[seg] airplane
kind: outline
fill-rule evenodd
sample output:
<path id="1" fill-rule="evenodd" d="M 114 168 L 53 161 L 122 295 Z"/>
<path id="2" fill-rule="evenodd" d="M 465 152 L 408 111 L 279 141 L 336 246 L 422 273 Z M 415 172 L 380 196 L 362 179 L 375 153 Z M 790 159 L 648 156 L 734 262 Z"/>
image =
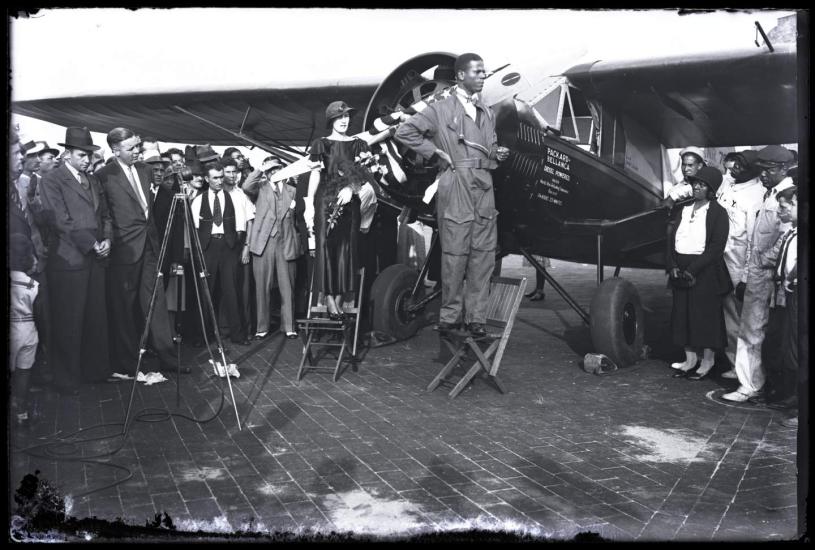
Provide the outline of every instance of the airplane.
<path id="1" fill-rule="evenodd" d="M 493 72 L 486 81 L 481 99 L 496 112 L 498 143 L 511 149 L 510 157 L 494 171 L 500 254 L 522 254 L 590 327 L 594 348 L 622 367 L 636 362 L 643 356 L 644 314 L 635 286 L 620 276 L 621 268 L 664 268 L 667 214 L 662 196 L 667 149 L 688 146 L 742 146 L 797 142 L 797 59 L 794 44 L 770 45 L 762 31 L 767 47 L 669 58 L 595 62 L 574 66 L 558 75 L 535 74 L 509 64 Z M 197 144 L 251 145 L 276 153 L 291 163 L 284 176 L 307 172 L 303 151 L 325 126 L 324 107 L 339 98 L 352 105 L 367 105 L 363 118 L 354 118 L 349 133 L 374 133 L 383 116 L 413 110 L 455 84 L 452 68 L 456 55 L 449 52 L 429 52 L 406 60 L 379 83 L 232 91 L 68 97 L 13 102 L 11 111 L 64 126 L 83 126 L 102 133 L 114 126 L 125 126 L 163 141 Z M 424 293 L 432 251 L 419 271 L 399 263 L 381 271 L 371 289 L 374 330 L 396 340 L 412 337 L 423 324 L 426 305 L 441 292 Z M 435 227 L 434 202 L 427 203 L 425 193 L 436 177 L 435 169 L 401 148 L 403 179 L 383 186 L 380 201 Z M 597 290 L 586 312 L 537 260 L 536 256 L 597 265 Z M 615 267 L 614 277 L 605 279 L 606 265 Z"/>

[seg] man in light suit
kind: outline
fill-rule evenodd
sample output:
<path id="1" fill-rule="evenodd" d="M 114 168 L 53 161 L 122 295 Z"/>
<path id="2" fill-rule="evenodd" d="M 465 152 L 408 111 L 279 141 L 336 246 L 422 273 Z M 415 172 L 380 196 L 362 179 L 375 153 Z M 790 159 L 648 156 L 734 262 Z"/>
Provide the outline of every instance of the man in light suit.
<path id="1" fill-rule="evenodd" d="M 41 186 L 42 205 L 53 228 L 50 238 L 47 276 L 51 291 L 51 321 L 56 329 L 52 335 L 51 360 L 55 386 L 64 394 L 78 395 L 78 381 L 95 382 L 105 381 L 112 372 L 109 365 L 107 319 L 105 299 L 106 271 L 113 233 L 107 202 L 102 186 L 94 175 L 85 174 L 93 152 L 100 148 L 93 144 L 88 128 L 69 127 L 66 131 L 66 142 L 57 144 L 66 148 L 65 163 L 44 176 Z"/>
<path id="2" fill-rule="evenodd" d="M 116 159 L 96 173 L 104 189 L 112 221 L 113 234 L 108 283 L 108 301 L 111 329 L 112 358 L 116 372 L 132 374 L 139 356 L 139 343 L 141 328 L 137 322 L 138 317 L 146 316 L 156 279 L 158 254 L 161 244 L 157 229 L 152 217 L 154 196 L 151 190 L 152 171 L 142 163 L 135 162 L 140 151 L 140 138 L 127 128 L 115 128 L 108 133 L 107 141 Z M 172 372 L 176 369 L 169 317 L 163 286 L 157 291 L 150 323 L 150 342 L 159 357 L 161 371 Z M 189 373 L 189 366 L 182 370 Z"/>
<path id="3" fill-rule="evenodd" d="M 265 165 L 268 171 L 255 170 L 249 175 L 244 183 L 243 189 L 249 195 L 257 194 L 255 206 L 256 210 L 254 223 L 249 233 L 247 242 L 253 258 L 252 263 L 256 285 L 257 313 L 257 328 L 256 339 L 262 339 L 268 335 L 270 326 L 270 295 L 276 281 L 281 297 L 281 328 L 288 338 L 297 338 L 293 323 L 294 306 L 295 258 L 287 258 L 285 252 L 285 237 L 298 238 L 294 232 L 294 210 L 295 190 L 282 182 L 269 183 L 266 173 L 270 174 L 283 166 L 279 159 L 271 158 Z"/>

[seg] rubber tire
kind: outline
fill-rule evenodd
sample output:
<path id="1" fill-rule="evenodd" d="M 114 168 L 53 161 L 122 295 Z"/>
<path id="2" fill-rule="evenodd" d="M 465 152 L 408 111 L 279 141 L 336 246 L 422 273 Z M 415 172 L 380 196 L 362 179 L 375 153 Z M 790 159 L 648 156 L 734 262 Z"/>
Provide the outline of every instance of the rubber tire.
<path id="1" fill-rule="evenodd" d="M 638 293 L 634 285 L 625 279 L 615 277 L 603 281 L 594 296 L 590 308 L 590 327 L 592 340 L 596 351 L 606 355 L 621 368 L 635 363 L 640 359 L 644 343 L 644 313 Z M 627 319 L 633 312 L 634 320 Z M 630 333 L 626 337 L 626 330 Z"/>
<path id="2" fill-rule="evenodd" d="M 383 270 L 375 280 L 371 289 L 372 322 L 374 330 L 390 335 L 399 340 L 403 340 L 414 336 L 423 323 L 423 315 L 420 313 L 407 322 L 398 315 L 397 311 L 398 301 L 411 292 L 419 274 L 416 270 L 402 264 L 394 264 Z"/>

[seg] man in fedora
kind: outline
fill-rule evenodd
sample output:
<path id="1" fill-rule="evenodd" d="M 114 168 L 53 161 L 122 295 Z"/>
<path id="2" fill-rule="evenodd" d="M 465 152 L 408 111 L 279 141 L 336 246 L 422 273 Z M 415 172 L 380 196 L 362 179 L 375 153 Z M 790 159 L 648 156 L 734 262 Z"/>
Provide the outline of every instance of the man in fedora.
<path id="1" fill-rule="evenodd" d="M 153 216 L 152 172 L 145 164 L 135 162 L 140 151 L 140 138 L 131 129 L 116 127 L 107 134 L 107 141 L 115 159 L 96 173 L 104 189 L 111 217 L 114 238 L 110 256 L 108 295 L 108 307 L 110 316 L 111 356 L 116 373 L 132 374 L 139 356 L 139 340 L 142 333 L 135 319 L 146 317 L 157 276 L 157 263 L 161 242 Z M 175 358 L 168 313 L 163 286 L 157 291 L 150 322 L 150 344 L 160 360 L 159 371 L 176 372 Z M 189 372 L 188 366 L 181 372 Z"/>
<path id="2" fill-rule="evenodd" d="M 774 270 L 764 261 L 780 237 L 790 227 L 779 218 L 777 194 L 785 189 L 793 186 L 793 180 L 787 175 L 794 162 L 794 157 L 789 150 L 777 145 L 770 145 L 761 150 L 755 163 L 760 169 L 759 177 L 765 189 L 763 203 L 756 216 L 751 238 L 748 242 L 746 256 L 746 285 L 744 293 L 735 360 L 735 368 L 740 386 L 734 391 L 721 396 L 728 401 L 742 402 L 757 397 L 762 390 L 766 380 L 765 366 L 762 361 L 762 347 L 764 343 L 769 320 L 769 310 L 775 286 L 773 279 Z"/>
<path id="3" fill-rule="evenodd" d="M 112 372 L 110 368 L 106 304 L 106 273 L 113 235 L 112 225 L 104 190 L 95 175 L 85 173 L 92 155 L 99 147 L 93 144 L 88 128 L 68 127 L 65 142 L 58 144 L 66 149 L 64 164 L 44 176 L 41 186 L 43 205 L 53 226 L 49 248 L 49 260 L 47 268 L 48 283 L 51 289 L 51 325 L 60 328 L 52 333 L 51 362 L 55 385 L 64 393 L 77 395 L 79 382 L 104 382 Z"/>

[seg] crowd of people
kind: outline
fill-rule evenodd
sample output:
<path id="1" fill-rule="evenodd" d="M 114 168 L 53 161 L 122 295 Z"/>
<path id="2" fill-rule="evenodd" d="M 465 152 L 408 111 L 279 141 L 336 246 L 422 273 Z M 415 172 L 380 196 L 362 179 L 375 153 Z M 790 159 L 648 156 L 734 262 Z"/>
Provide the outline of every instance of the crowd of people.
<path id="1" fill-rule="evenodd" d="M 190 373 L 190 366 L 177 364 L 173 335 L 189 338 L 195 348 L 214 343 L 216 326 L 227 325 L 229 341 L 242 347 L 271 336 L 276 324 L 287 339 L 298 338 L 294 318 L 305 313 L 313 270 L 315 292 L 324 293 L 331 318 L 342 318 L 357 289 L 356 270 L 364 264 L 373 274 L 396 262 L 396 214 L 377 211 L 375 179 L 359 165 L 359 154 L 368 150 L 368 142 L 346 135 L 352 109 L 341 102 L 333 102 L 326 113 L 331 135 L 312 144 L 313 170 L 301 177 L 272 182 L 272 176 L 284 166 L 282 159 L 272 154 L 255 170 L 237 148 L 229 147 L 219 156 L 209 144 L 162 150 L 157 140 L 118 126 L 106 134 L 110 156 L 105 160 L 87 128 L 68 127 L 62 153 L 42 141 L 20 143 L 16 134 L 11 136 L 10 241 L 12 414 L 22 426 L 30 422 L 28 393 L 32 385 L 50 385 L 63 395 L 77 395 L 81 383 L 114 382 L 117 374 L 132 375 L 140 355 L 160 371 Z M 201 286 L 196 290 L 195 279 L 203 264 L 207 270 L 206 283 L 214 308 L 214 324 Z M 379 226 L 394 226 L 392 231 L 369 231 Z M 192 228 L 184 224 L 188 204 Z M 202 253 L 196 257 L 196 240 Z"/>
<path id="2" fill-rule="evenodd" d="M 723 378 L 738 380 L 738 388 L 721 396 L 726 401 L 764 403 L 769 407 L 789 411 L 789 424 L 796 424 L 799 369 L 797 357 L 797 153 L 775 144 L 758 150 L 729 153 L 724 159 L 725 173 L 706 164 L 702 150 L 696 147 L 686 148 L 680 152 L 684 179 L 668 192 L 668 203 L 671 209 L 666 256 L 666 269 L 673 292 L 672 329 L 673 342 L 684 349 L 685 360 L 671 365 L 677 372 L 672 376 L 697 380 L 705 378 L 714 367 L 716 351 L 726 351 L 724 357 L 730 368 L 721 374 Z"/>
<path id="3" fill-rule="evenodd" d="M 363 164 L 376 143 L 389 136 L 439 168 L 437 210 L 441 248 L 440 269 L 442 300 L 438 329 L 441 335 L 462 330 L 477 338 L 485 336 L 485 310 L 497 247 L 496 211 L 491 172 L 510 152 L 497 144 L 494 112 L 479 99 L 486 73 L 480 56 L 465 53 L 455 61 L 456 84 L 451 93 L 407 117 L 393 118 L 389 127 L 366 139 L 347 135 L 353 108 L 338 100 L 325 109 L 329 135 L 310 144 L 311 171 L 283 181 L 273 176 L 285 166 L 281 158 L 270 154 L 256 170 L 234 146 L 219 154 L 208 144 L 162 150 L 156 139 L 119 126 L 107 132 L 108 158 L 103 156 L 86 128 L 67 128 L 62 152 L 39 140 L 22 144 L 16 135 L 10 136 L 10 239 L 12 413 L 21 425 L 29 421 L 27 398 L 34 364 L 41 383 L 51 383 L 61 394 L 76 395 L 80 384 L 110 381 L 113 374 L 132 374 L 141 354 L 153 355 L 160 371 L 189 373 L 190 367 L 176 364 L 173 334 L 189 338 L 197 348 L 213 341 L 218 326 L 225 323 L 231 343 L 244 346 L 272 335 L 275 312 L 285 338 L 298 338 L 294 319 L 307 310 L 309 289 L 324 297 L 329 318 L 342 320 L 358 291 L 358 268 L 365 265 L 368 287 L 376 274 L 396 261 L 397 213 L 377 207 L 377 180 Z M 694 146 L 681 151 L 683 180 L 669 191 L 667 269 L 674 296 L 672 318 L 673 342 L 685 351 L 685 361 L 672 364 L 678 378 L 705 379 L 723 349 L 732 368 L 722 376 L 739 379 L 738 389 L 723 396 L 726 401 L 763 400 L 794 412 L 797 375 L 796 153 L 774 144 L 759 151 L 734 152 L 725 158 L 725 173 L 706 164 L 702 151 Z M 206 285 L 216 310 L 214 322 L 195 282 L 201 271 L 196 242 L 206 267 Z M 530 299 L 543 300 L 544 279 L 539 277 Z M 193 227 L 185 226 L 187 203 Z"/>

